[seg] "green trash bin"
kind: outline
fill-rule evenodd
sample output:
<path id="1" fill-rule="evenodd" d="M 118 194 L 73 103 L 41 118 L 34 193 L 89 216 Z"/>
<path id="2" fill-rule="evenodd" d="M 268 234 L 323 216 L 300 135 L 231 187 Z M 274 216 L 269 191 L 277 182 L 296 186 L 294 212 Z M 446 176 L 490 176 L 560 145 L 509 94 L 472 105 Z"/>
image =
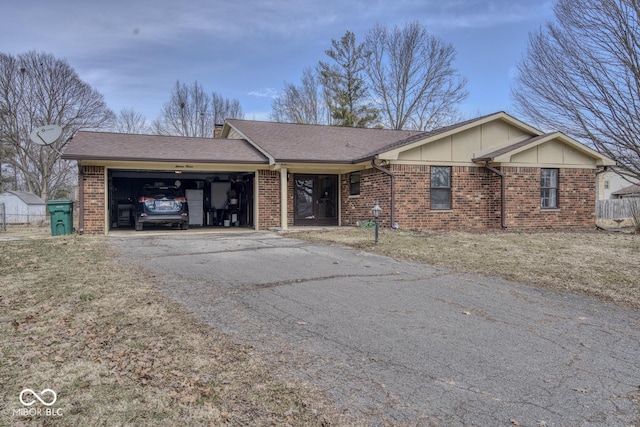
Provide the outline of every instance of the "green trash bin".
<path id="1" fill-rule="evenodd" d="M 47 203 L 47 208 L 50 215 L 51 231 L 52 236 L 55 236 L 72 234 L 73 228 L 73 200 L 49 200 Z"/>

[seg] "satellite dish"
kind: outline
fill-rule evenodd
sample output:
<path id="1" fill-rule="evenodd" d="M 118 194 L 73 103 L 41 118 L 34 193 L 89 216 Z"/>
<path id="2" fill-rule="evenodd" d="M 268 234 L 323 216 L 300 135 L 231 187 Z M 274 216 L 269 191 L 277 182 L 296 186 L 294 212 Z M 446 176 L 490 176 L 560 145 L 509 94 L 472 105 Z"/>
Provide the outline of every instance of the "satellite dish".
<path id="1" fill-rule="evenodd" d="M 51 145 L 59 138 L 62 133 L 62 128 L 58 125 L 46 125 L 37 128 L 33 130 L 30 134 L 30 139 L 35 143 L 41 145 Z"/>

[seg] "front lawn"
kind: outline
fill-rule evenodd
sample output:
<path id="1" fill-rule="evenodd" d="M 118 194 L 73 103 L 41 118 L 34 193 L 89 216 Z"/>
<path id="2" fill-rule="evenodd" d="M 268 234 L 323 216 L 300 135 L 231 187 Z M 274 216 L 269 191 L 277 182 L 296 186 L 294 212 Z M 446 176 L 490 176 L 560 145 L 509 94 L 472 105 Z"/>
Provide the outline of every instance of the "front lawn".
<path id="1" fill-rule="evenodd" d="M 501 232 L 476 233 L 460 232 L 441 232 L 417 233 L 387 229 L 380 230 L 379 245 L 374 245 L 374 230 L 351 227 L 288 231 L 285 235 L 312 241 L 345 245 L 395 258 L 415 261 L 448 268 L 460 272 L 479 273 L 522 282 L 550 289 L 578 293 L 591 296 L 604 301 L 640 311 L 640 235 L 597 231 L 589 232 L 545 232 L 535 233 Z"/>
<path id="2" fill-rule="evenodd" d="M 321 392 L 307 385 L 275 377 L 252 348 L 236 344 L 218 331 L 196 320 L 177 304 L 170 301 L 150 285 L 152 279 L 115 263 L 108 251 L 104 237 L 74 236 L 48 237 L 46 231 L 41 233 L 28 233 L 23 240 L 0 241 L 0 397 L 0 425 L 127 426 L 228 425 L 355 425 L 357 421 L 336 410 Z M 20 402 L 20 393 L 28 388 L 38 393 L 51 388 L 57 395 L 57 401 L 49 407 L 37 402 L 29 407 Z M 41 396 L 45 402 L 52 403 L 53 393 L 45 392 Z M 36 400 L 28 392 L 23 398 L 27 404 Z M 0 237 L 13 236 L 10 231 Z"/>

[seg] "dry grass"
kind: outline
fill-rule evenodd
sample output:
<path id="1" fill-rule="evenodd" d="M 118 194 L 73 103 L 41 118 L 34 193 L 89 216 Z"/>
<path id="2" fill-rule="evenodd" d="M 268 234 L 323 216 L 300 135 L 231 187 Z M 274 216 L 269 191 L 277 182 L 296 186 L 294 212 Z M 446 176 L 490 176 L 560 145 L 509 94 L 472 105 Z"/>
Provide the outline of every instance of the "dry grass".
<path id="1" fill-rule="evenodd" d="M 0 234 L 0 404 L 0 425 L 123 425 L 148 426 L 201 425 L 354 425 L 363 423 L 337 411 L 323 394 L 306 384 L 275 377 L 253 349 L 235 343 L 212 328 L 194 320 L 181 307 L 154 290 L 140 274 L 123 268 L 111 261 L 103 237 L 48 237 L 48 228 L 12 228 Z M 438 233 L 420 234 L 382 229 L 380 244 L 373 246 L 373 229 L 344 228 L 298 232 L 291 237 L 348 245 L 376 253 L 432 264 L 460 271 L 499 276 L 557 290 L 582 293 L 636 310 L 640 309 L 640 235 L 597 233 Z M 23 408 L 17 397 L 24 388 L 56 390 L 59 398 L 53 407 L 61 416 L 18 416 L 13 411 Z"/>
<path id="2" fill-rule="evenodd" d="M 435 232 L 424 234 L 386 229 L 380 230 L 380 243 L 376 247 L 373 243 L 373 230 L 347 227 L 337 229 L 331 229 L 288 232 L 291 236 L 318 242 L 325 242 L 345 245 L 396 258 L 415 261 L 448 268 L 460 272 L 479 273 L 522 282 L 554 290 L 573 292 L 591 296 L 604 301 L 640 311 L 640 235 L 600 232 L 534 233 L 496 232 L 489 233 Z"/>
<path id="3" fill-rule="evenodd" d="M 238 345 L 215 330 L 193 319 L 179 306 L 169 301 L 145 282 L 145 278 L 114 263 L 110 258 L 103 238 L 64 236 L 51 238 L 46 229 L 33 231 L 28 239 L 8 241 L 7 237 L 21 234 L 14 231 L 0 234 L 0 281 L 0 425 L 101 425 L 162 426 L 189 425 L 354 425 L 357 421 L 337 411 L 322 394 L 308 385 L 274 377 L 252 348 Z M 14 411 L 24 408 L 19 401 L 19 394 L 25 387 L 38 391 L 51 387 L 59 396 L 53 408 L 61 415 L 19 416 Z"/>

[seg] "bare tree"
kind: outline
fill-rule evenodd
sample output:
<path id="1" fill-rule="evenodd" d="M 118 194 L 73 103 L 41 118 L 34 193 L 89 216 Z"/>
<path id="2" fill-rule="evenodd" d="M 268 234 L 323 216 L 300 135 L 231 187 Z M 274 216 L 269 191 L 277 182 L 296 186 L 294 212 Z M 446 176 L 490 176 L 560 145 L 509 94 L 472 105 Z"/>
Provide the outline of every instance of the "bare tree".
<path id="1" fill-rule="evenodd" d="M 640 178 L 640 3 L 636 0 L 559 0 L 555 7 L 556 23 L 550 23 L 530 36 L 528 51 L 518 66 L 519 74 L 511 90 L 518 110 L 540 127 L 561 130 L 592 145 L 604 154 L 614 159 L 630 175 Z"/>
<path id="2" fill-rule="evenodd" d="M 133 134 L 142 134 L 149 133 L 151 128 L 144 115 L 130 108 L 125 108 L 120 111 L 114 122 L 113 128 L 115 132 Z"/>
<path id="3" fill-rule="evenodd" d="M 210 96 L 205 92 L 202 86 L 197 81 L 188 86 L 178 80 L 172 91 L 170 100 L 163 107 L 160 117 L 152 122 L 152 128 L 154 133 L 165 135 L 176 135 L 192 137 L 213 137 L 214 128 L 215 124 L 222 124 L 226 118 L 243 118 L 244 114 L 238 100 L 224 98 L 215 92 Z"/>
<path id="4" fill-rule="evenodd" d="M 310 67 L 306 67 L 303 71 L 303 75 L 299 86 L 291 83 L 286 83 L 283 92 L 273 101 L 271 119 L 277 122 L 284 122 L 306 124 L 327 124 L 327 107 L 322 97 L 320 84 L 314 72 Z"/>
<path id="5" fill-rule="evenodd" d="M 152 126 L 155 133 L 166 135 L 175 135 L 191 137 L 212 137 L 214 125 L 212 117 L 211 102 L 211 98 L 204 90 L 202 86 L 196 81 L 189 86 L 177 80 L 171 94 L 170 100 L 164 104 L 160 117 L 153 122 Z"/>
<path id="6" fill-rule="evenodd" d="M 211 98 L 212 100 L 213 124 L 223 124 L 225 120 L 231 118 L 240 119 L 244 118 L 244 113 L 239 100 L 226 98 L 214 91 Z"/>
<path id="7" fill-rule="evenodd" d="M 465 89 L 466 79 L 459 76 L 452 64 L 455 59 L 455 50 L 453 46 L 428 33 L 427 29 L 418 22 L 407 23 L 402 29 L 396 26 L 391 30 L 379 24 L 370 29 L 365 41 L 365 49 L 371 53 L 367 58 L 366 69 L 372 91 L 375 96 L 384 126 L 394 129 L 409 129 L 426 130 L 452 123 L 459 117 L 457 105 L 469 95 Z"/>
<path id="8" fill-rule="evenodd" d="M 332 48 L 324 51 L 333 62 L 319 62 L 318 67 L 321 83 L 324 89 L 325 98 L 330 110 L 332 124 L 340 126 L 353 127 L 366 127 L 376 123 L 378 112 L 371 104 L 368 85 L 364 74 L 365 64 L 369 53 L 362 44 L 357 44 L 354 32 L 347 31 L 340 41 L 332 39 Z"/>
<path id="9" fill-rule="evenodd" d="M 74 170 L 70 162 L 60 160 L 60 154 L 71 136 L 79 130 L 98 129 L 108 125 L 113 118 L 113 114 L 107 107 L 102 95 L 81 79 L 66 61 L 58 59 L 49 54 L 32 51 L 15 57 L 7 54 L 0 53 L 0 138 L 5 157 L 2 161 L 9 163 L 15 174 L 14 188 L 25 189 L 38 195 L 45 200 L 70 184 L 70 177 Z M 63 128 L 62 136 L 50 146 L 41 146 L 31 142 L 29 134 L 35 128 L 47 124 L 56 124 Z"/>

